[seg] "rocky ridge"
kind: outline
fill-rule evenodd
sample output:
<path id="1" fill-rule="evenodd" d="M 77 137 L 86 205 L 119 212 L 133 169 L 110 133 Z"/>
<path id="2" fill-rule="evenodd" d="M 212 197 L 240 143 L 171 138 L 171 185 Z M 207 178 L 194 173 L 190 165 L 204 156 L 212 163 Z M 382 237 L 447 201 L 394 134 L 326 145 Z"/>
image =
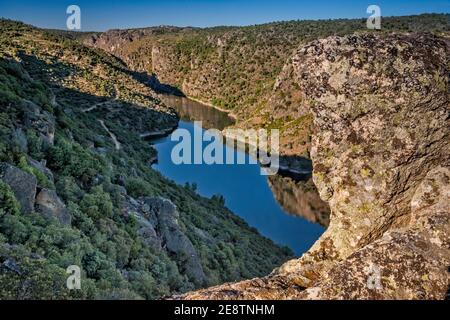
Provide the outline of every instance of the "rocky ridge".
<path id="1" fill-rule="evenodd" d="M 292 58 L 296 80 L 303 98 L 308 102 L 314 115 L 314 131 L 311 154 L 314 165 L 314 180 L 322 199 L 329 203 L 331 210 L 330 226 L 322 237 L 301 259 L 290 261 L 265 278 L 224 285 L 175 298 L 193 299 L 445 299 L 449 285 L 450 245 L 450 203 L 449 72 L 449 39 L 426 34 L 363 35 L 320 39 L 301 47 Z"/>
<path id="2" fill-rule="evenodd" d="M 127 196 L 127 200 L 123 204 L 122 211 L 127 216 L 132 215 L 137 219 L 139 226 L 138 233 L 144 238 L 145 242 L 156 250 L 160 250 L 164 249 L 177 256 L 183 261 L 184 273 L 194 282 L 199 286 L 204 286 L 207 282 L 207 278 L 204 272 L 197 253 L 191 241 L 186 235 L 179 222 L 179 213 L 175 205 L 170 200 L 162 198 L 153 198 L 149 197 L 137 199 Z"/>

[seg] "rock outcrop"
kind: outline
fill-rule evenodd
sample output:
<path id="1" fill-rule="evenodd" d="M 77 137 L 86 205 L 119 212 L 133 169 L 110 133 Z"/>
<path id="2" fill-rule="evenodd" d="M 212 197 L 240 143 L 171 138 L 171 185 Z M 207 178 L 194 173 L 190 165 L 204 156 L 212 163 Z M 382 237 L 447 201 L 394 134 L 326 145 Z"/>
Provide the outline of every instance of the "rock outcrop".
<path id="1" fill-rule="evenodd" d="M 304 99 L 308 102 L 314 115 L 315 132 L 313 137 L 311 155 L 314 165 L 314 181 L 322 198 L 330 204 L 331 220 L 329 228 L 313 247 L 301 259 L 288 262 L 266 278 L 226 285 L 185 295 L 184 299 L 287 299 L 444 299 L 449 285 L 450 245 L 449 236 L 450 232 L 450 184 L 449 67 L 450 45 L 448 40 L 428 34 L 393 35 L 361 35 L 333 37 L 313 42 L 300 48 L 292 59 L 297 81 Z"/>
<path id="2" fill-rule="evenodd" d="M 50 219 L 54 218 L 58 220 L 62 225 L 71 225 L 71 220 L 72 218 L 68 210 L 65 205 L 62 201 L 58 196 L 54 190 L 42 189 L 39 193 L 36 198 L 36 211 L 46 217 Z"/>
<path id="3" fill-rule="evenodd" d="M 410 203 L 411 214 L 409 223 L 407 227 L 388 231 L 379 239 L 352 254 L 340 264 L 331 270 L 319 284 L 305 291 L 299 298 L 314 299 L 444 299 L 449 285 L 449 274 L 447 269 L 450 261 L 450 172 L 448 168 L 438 167 L 430 172 L 418 187 Z"/>
<path id="4" fill-rule="evenodd" d="M 54 176 L 51 170 L 46 167 L 45 164 L 45 160 L 44 162 L 40 162 L 35 160 L 30 157 L 28 157 L 27 160 L 28 165 L 33 168 L 37 170 L 47 177 L 48 180 L 53 183 L 54 181 Z"/>
<path id="5" fill-rule="evenodd" d="M 162 244 L 165 249 L 171 253 L 175 254 L 183 267 L 185 274 L 199 285 L 204 285 L 206 282 L 206 278 L 197 253 L 193 245 L 182 229 L 179 223 L 179 214 L 175 205 L 170 200 L 159 198 L 148 198 L 143 201 L 150 207 L 149 214 L 154 214 L 157 218 L 157 229 L 162 240 Z"/>
<path id="6" fill-rule="evenodd" d="M 127 201 L 124 202 L 122 212 L 127 215 L 132 215 L 137 219 L 139 226 L 138 234 L 142 236 L 147 244 L 156 250 L 165 250 L 170 254 L 175 256 L 178 265 L 189 278 L 198 286 L 204 286 L 207 282 L 207 278 L 204 272 L 198 255 L 192 243 L 186 234 L 179 222 L 179 214 L 175 205 L 169 199 L 145 197 L 138 200 L 128 197 Z"/>
<path id="7" fill-rule="evenodd" d="M 31 101 L 23 100 L 21 103 L 21 110 L 23 113 L 23 123 L 26 128 L 32 128 L 39 132 L 40 136 L 44 141 L 48 145 L 53 145 L 54 141 L 55 129 L 55 118 L 52 114 L 47 111 L 43 110 L 42 108 Z"/>
<path id="8" fill-rule="evenodd" d="M 340 260 L 379 238 L 390 229 L 407 225 L 411 218 L 410 202 L 415 191 L 430 170 L 438 166 L 449 164 L 449 141 L 448 42 L 430 35 L 395 35 L 385 36 L 363 35 L 328 39 L 314 42 L 302 48 L 293 59 L 300 88 L 311 102 L 316 127 L 311 154 L 314 164 L 314 181 L 322 198 L 329 202 L 332 212 L 331 225 L 321 239 L 308 254 L 312 260 Z"/>
<path id="9" fill-rule="evenodd" d="M 27 213 L 31 213 L 34 208 L 35 198 L 36 194 L 37 182 L 36 178 L 32 175 L 16 167 L 6 163 L 2 163 L 0 166 L 0 179 L 4 182 L 10 187 L 19 203 L 21 207 L 22 212 Z"/>

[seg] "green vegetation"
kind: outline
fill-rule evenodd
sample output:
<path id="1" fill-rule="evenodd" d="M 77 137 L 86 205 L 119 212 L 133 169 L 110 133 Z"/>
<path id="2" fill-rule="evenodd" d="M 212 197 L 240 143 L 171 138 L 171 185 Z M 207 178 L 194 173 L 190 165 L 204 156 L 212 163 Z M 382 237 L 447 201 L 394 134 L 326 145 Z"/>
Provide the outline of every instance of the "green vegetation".
<path id="1" fill-rule="evenodd" d="M 0 217 L 3 217 L 5 215 L 18 215 L 20 212 L 20 205 L 11 190 L 10 187 L 1 181 L 0 182 Z"/>
<path id="2" fill-rule="evenodd" d="M 15 63 L 5 60 L 0 60 L 0 104 L 5 105 L 9 102 L 17 102 L 22 97 L 26 97 L 33 102 L 47 108 L 51 107 L 48 98 L 48 91 L 47 93 L 45 87 L 40 81 L 29 81 L 29 76 L 25 71 L 20 64 Z"/>
<path id="3" fill-rule="evenodd" d="M 191 95 L 194 90 L 198 99 L 229 109 L 237 109 L 242 111 L 263 101 L 267 103 L 276 79 L 288 59 L 300 45 L 314 40 L 334 35 L 341 36 L 359 32 L 367 32 L 366 19 L 339 19 L 335 20 L 287 21 L 244 27 L 221 27 L 201 29 L 195 28 L 162 28 L 156 33 L 154 27 L 148 34 L 137 29 L 127 30 L 133 41 L 123 43 L 112 53 L 126 60 L 131 68 L 150 73 L 156 73 L 162 82 L 184 89 L 186 94 Z M 425 14 L 417 16 L 393 17 L 383 18 L 383 32 L 421 32 L 448 33 L 450 29 L 450 15 Z M 123 35 L 123 31 L 117 35 L 112 31 L 107 33 L 109 41 L 113 42 Z M 160 49 L 156 56 L 151 54 L 155 45 Z M 80 37 L 87 40 L 88 33 Z M 111 45 L 107 44 L 103 49 L 108 50 Z M 158 61 L 151 61 L 154 56 Z M 164 63 L 160 63 L 160 58 Z"/>
<path id="4" fill-rule="evenodd" d="M 53 184 L 44 173 L 43 173 L 37 169 L 30 166 L 27 162 L 26 158 L 23 156 L 19 159 L 18 167 L 24 171 L 29 173 L 35 176 L 38 182 L 38 186 L 49 189 L 53 189 L 54 188 Z"/>
<path id="5" fill-rule="evenodd" d="M 152 91 L 142 83 L 114 57 L 100 51 L 87 48 L 75 41 L 12 21 L 0 20 L 0 106 L 0 161 L 9 163 L 35 176 L 39 186 L 54 189 L 65 204 L 72 218 L 71 226 L 64 226 L 37 213 L 22 213 L 16 198 L 8 185 L 0 181 L 0 299 L 151 299 L 192 290 L 198 287 L 185 273 L 182 257 L 175 256 L 163 248 L 157 249 L 147 244 L 139 231 L 139 224 L 134 215 L 124 212 L 124 205 L 132 197 L 163 197 L 172 201 L 177 207 L 180 216 L 178 223 L 193 245 L 207 279 L 206 286 L 264 275 L 291 257 L 290 250 L 278 247 L 224 207 L 222 198 L 218 196 L 209 199 L 199 196 L 192 187 L 176 185 L 149 167 L 148 162 L 156 153 L 149 144 L 139 139 L 139 131 L 173 124 L 177 120 L 172 111 L 163 105 Z M 82 291 L 68 291 L 66 287 L 66 267 L 78 264 L 82 270 Z M 54 183 L 44 173 L 28 164 L 29 158 L 43 163 L 54 174 Z M 120 140 L 122 148 L 118 151 L 97 119 L 104 119 L 105 124 Z M 91 112 L 82 112 L 87 108 L 106 102 Z M 142 114 L 145 123 L 138 123 Z"/>
<path id="6" fill-rule="evenodd" d="M 331 36 L 342 36 L 362 32 L 390 33 L 395 32 L 430 32 L 441 35 L 448 35 L 450 31 L 450 14 L 424 14 L 416 16 L 394 17 L 382 17 L 382 31 L 371 31 L 367 29 L 366 19 L 347 19 L 308 21 L 290 21 L 243 27 L 222 27 L 201 29 L 195 28 L 174 28 L 170 27 L 114 31 L 93 35 L 102 39 L 95 43 L 90 42 L 90 34 L 81 34 L 81 39 L 94 46 L 98 46 L 106 50 L 114 48 L 111 53 L 123 59 L 134 70 L 156 74 L 160 82 L 181 88 L 184 93 L 197 99 L 232 111 L 239 117 L 239 126 L 276 128 L 283 129 L 281 138 L 281 151 L 291 154 L 308 154 L 309 143 L 301 144 L 291 138 L 301 136 L 300 141 L 307 141 L 310 133 L 302 128 L 284 128 L 285 124 L 302 116 L 305 108 L 295 81 L 293 70 L 289 69 L 290 59 L 300 46 L 311 41 Z"/>

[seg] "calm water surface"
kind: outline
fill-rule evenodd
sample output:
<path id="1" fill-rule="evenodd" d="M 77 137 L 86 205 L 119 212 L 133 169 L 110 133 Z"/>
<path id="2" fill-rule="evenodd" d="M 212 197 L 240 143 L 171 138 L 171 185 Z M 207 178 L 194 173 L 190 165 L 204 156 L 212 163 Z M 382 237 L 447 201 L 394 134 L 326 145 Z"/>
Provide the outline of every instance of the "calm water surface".
<path id="1" fill-rule="evenodd" d="M 250 225 L 254 227 L 263 235 L 271 239 L 277 244 L 289 246 L 298 256 L 307 251 L 323 232 L 324 228 L 319 225 L 311 223 L 302 218 L 287 214 L 275 199 L 269 186 L 267 177 L 260 175 L 260 166 L 254 164 L 236 165 L 175 165 L 170 158 L 173 147 L 179 142 L 172 142 L 170 136 L 152 141 L 158 152 L 159 163 L 153 166 L 162 174 L 180 184 L 191 183 L 196 183 L 198 192 L 202 195 L 208 197 L 219 194 L 224 196 L 227 207 L 242 218 Z M 169 105 L 176 108 L 182 118 L 179 127 L 188 130 L 193 138 L 194 121 L 203 120 L 203 128 L 213 128 L 222 129 L 234 122 L 226 113 L 185 98 L 169 97 L 163 100 Z M 228 146 L 223 145 L 224 153 L 234 151 Z M 248 160 L 249 155 L 245 154 Z"/>

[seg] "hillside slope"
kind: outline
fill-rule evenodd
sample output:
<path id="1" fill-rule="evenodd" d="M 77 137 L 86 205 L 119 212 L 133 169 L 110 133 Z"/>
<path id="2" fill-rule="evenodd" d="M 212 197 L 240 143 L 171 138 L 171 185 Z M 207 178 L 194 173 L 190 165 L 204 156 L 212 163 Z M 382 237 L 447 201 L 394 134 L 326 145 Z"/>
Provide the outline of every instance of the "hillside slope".
<path id="1" fill-rule="evenodd" d="M 199 196 L 191 186 L 178 186 L 150 168 L 157 152 L 139 137 L 141 133 L 175 128 L 179 117 L 157 98 L 157 94 L 141 81 L 140 75 L 127 69 L 121 61 L 100 50 L 88 48 L 75 41 L 16 22 L 0 20 L 0 284 L 0 299 L 60 299 L 65 298 L 108 299 L 125 298 L 150 299 L 234 280 L 264 275 L 291 257 L 291 252 L 274 244 L 229 211 L 217 197 L 207 199 Z M 66 267 L 77 264 L 82 270 L 81 290 L 69 291 L 66 286 Z"/>
<path id="2" fill-rule="evenodd" d="M 88 45 L 103 49 L 122 59 L 131 69 L 156 76 L 159 82 L 178 88 L 188 96 L 230 111 L 236 115 L 238 120 L 237 126 L 245 128 L 281 128 L 281 152 L 285 155 L 292 155 L 309 157 L 311 143 L 312 117 L 308 107 L 302 99 L 294 78 L 294 71 L 291 60 L 294 51 L 301 45 L 313 40 L 335 35 L 341 36 L 358 32 L 367 31 L 365 19 L 343 20 L 295 21 L 274 23 L 245 27 L 222 27 L 201 29 L 168 27 L 122 30 L 113 30 L 103 33 L 81 35 L 81 40 Z M 427 15 L 383 18 L 382 33 L 399 32 L 431 32 L 439 34 L 450 31 L 450 15 L 432 15 Z"/>

